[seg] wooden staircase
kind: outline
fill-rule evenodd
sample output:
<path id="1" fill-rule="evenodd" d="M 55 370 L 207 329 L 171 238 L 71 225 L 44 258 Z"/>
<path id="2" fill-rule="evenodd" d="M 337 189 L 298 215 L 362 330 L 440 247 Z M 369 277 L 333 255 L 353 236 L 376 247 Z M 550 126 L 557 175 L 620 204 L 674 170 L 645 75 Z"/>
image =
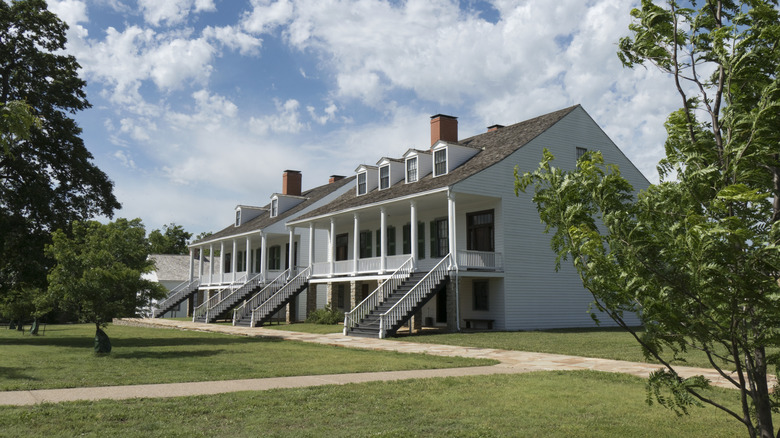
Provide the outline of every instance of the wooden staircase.
<path id="1" fill-rule="evenodd" d="M 187 281 L 183 282 L 170 291 L 168 296 L 163 300 L 157 303 L 156 308 L 153 313 L 153 317 L 159 318 L 160 317 L 177 306 L 185 300 L 191 297 L 198 290 L 199 284 L 199 280 L 194 280 L 191 282 Z"/>
<path id="2" fill-rule="evenodd" d="M 225 293 L 222 291 L 214 297 L 205 302 L 193 311 L 193 322 L 210 323 L 220 319 L 228 319 L 232 317 L 232 309 L 239 303 L 248 297 L 255 294 L 264 287 L 264 283 L 259 273 L 236 289 Z"/>
<path id="3" fill-rule="evenodd" d="M 233 325 L 252 327 L 260 326 L 269 320 L 279 311 L 292 301 L 299 294 L 308 287 L 311 269 L 306 268 L 293 278 L 276 288 L 266 292 L 262 291 L 257 294 L 261 297 L 253 297 L 252 302 L 259 302 L 261 304 L 237 309 L 234 315 Z"/>
<path id="4" fill-rule="evenodd" d="M 345 325 L 344 334 L 353 336 L 381 338 L 394 335 L 409 319 L 439 292 L 445 288 L 449 278 L 448 268 L 450 259 L 449 255 L 444 258 L 430 271 L 408 273 L 404 276 L 399 276 L 400 284 L 393 285 L 391 291 L 383 294 L 384 298 L 370 296 L 362 303 L 345 316 Z M 383 284 L 372 293 L 372 295 L 382 294 Z M 359 309 L 367 304 L 373 307 L 369 311 Z"/>

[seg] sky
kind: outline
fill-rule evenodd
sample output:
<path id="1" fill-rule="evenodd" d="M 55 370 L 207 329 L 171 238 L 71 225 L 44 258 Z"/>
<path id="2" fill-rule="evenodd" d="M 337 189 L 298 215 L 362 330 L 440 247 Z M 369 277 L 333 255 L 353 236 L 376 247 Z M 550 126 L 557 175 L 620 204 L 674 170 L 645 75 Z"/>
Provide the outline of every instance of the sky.
<path id="1" fill-rule="evenodd" d="M 91 108 L 74 115 L 94 162 L 115 183 L 115 193 L 122 206 L 113 217 L 142 218 L 148 232 L 174 222 L 195 235 L 205 231 L 215 232 L 233 223 L 235 205 L 267 205 L 272 194 L 280 191 L 285 168 L 302 171 L 304 190 L 327 183 L 329 175 L 352 175 L 360 164 L 374 164 L 383 156 L 399 157 L 408 149 L 430 147 L 430 116 L 441 113 L 458 117 L 460 139 L 479 134 L 492 124 L 508 125 L 579 103 L 652 183 L 659 181 L 655 165 L 663 155 L 664 119 L 681 104 L 670 78 L 653 67 L 625 69 L 616 56 L 618 39 L 629 34 L 630 10 L 639 4 L 632 0 L 419 0 L 397 1 L 363 0 L 49 0 L 49 8 L 69 25 L 67 51 L 78 59 Z"/>

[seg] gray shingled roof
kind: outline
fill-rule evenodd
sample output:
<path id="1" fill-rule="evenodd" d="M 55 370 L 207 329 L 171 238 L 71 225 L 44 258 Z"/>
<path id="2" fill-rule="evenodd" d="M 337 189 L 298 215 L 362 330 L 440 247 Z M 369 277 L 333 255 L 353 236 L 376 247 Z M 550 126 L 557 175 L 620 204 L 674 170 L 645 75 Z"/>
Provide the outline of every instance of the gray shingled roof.
<path id="1" fill-rule="evenodd" d="M 387 189 L 381 190 L 376 189 L 364 195 L 357 196 L 354 190 L 349 191 L 332 202 L 297 218 L 294 222 L 364 205 L 368 205 L 392 199 L 411 195 L 449 186 L 475 174 L 499 162 L 544 132 L 580 105 L 570 107 L 490 132 L 483 133 L 460 141 L 456 144 L 481 150 L 462 165 L 445 175 L 434 178 L 431 173 L 412 184 L 398 183 Z M 431 151 L 420 151 L 427 153 Z"/>
<path id="2" fill-rule="evenodd" d="M 189 255 L 152 254 L 148 257 L 155 261 L 157 281 L 186 281 L 189 277 Z M 209 266 L 208 258 L 204 260 L 204 266 Z M 196 265 L 200 262 L 196 259 L 195 263 Z"/>
<path id="3" fill-rule="evenodd" d="M 292 208 L 272 218 L 270 216 L 270 212 L 265 212 L 258 216 L 237 227 L 233 224 L 203 239 L 191 243 L 190 245 L 213 240 L 248 233 L 246 232 L 258 231 L 263 229 L 278 222 L 282 222 L 326 196 L 354 180 L 356 176 L 352 176 L 305 191 L 301 195 L 305 200 Z M 270 210 L 270 202 L 263 207 Z"/>

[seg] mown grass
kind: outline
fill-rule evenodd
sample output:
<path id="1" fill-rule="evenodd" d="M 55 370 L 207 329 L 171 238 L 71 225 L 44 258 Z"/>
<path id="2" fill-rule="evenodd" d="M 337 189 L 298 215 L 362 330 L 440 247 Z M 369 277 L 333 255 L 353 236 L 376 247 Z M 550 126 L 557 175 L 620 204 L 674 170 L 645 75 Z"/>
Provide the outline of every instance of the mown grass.
<path id="1" fill-rule="evenodd" d="M 303 323 L 295 323 L 293 324 L 274 324 L 264 325 L 263 328 L 307 333 L 316 334 L 320 334 L 343 333 L 343 325 L 337 324 L 325 324 Z"/>
<path id="2" fill-rule="evenodd" d="M 253 338 L 202 332 L 121 326 L 109 326 L 106 330 L 114 348 L 110 355 L 95 355 L 93 351 L 95 326 L 85 325 L 49 325 L 43 336 L 34 336 L 7 329 L 0 332 L 0 390 L 19 390 L 216 380 L 418 369 L 429 369 L 494 364 L 494 361 L 358 350 L 266 338 Z"/>
<path id="3" fill-rule="evenodd" d="M 495 332 L 477 332 L 420 334 L 406 335 L 400 332 L 398 337 L 392 339 L 423 343 L 453 345 L 560 354 L 640 362 L 652 362 L 645 359 L 639 345 L 631 335 L 622 329 L 616 328 L 596 328 L 592 329 L 563 329 L 539 331 Z M 712 367 L 704 353 L 696 350 L 690 350 L 682 354 L 683 360 L 673 362 L 673 364 L 708 368 Z"/>
<path id="4" fill-rule="evenodd" d="M 369 383 L 167 399 L 142 399 L 119 401 L 76 402 L 20 407 L 0 407 L 0 428 L 6 436 L 166 437 L 243 436 L 294 437 L 345 436 L 419 437 L 527 437 L 731 437 L 744 435 L 745 431 L 738 423 L 711 407 L 692 409 L 691 415 L 680 417 L 657 405 L 646 406 L 643 379 L 623 375 L 582 371 L 578 372 L 544 372 L 516 375 L 501 375 Z M 727 390 L 713 389 L 709 395 L 722 402 L 727 396 Z"/>

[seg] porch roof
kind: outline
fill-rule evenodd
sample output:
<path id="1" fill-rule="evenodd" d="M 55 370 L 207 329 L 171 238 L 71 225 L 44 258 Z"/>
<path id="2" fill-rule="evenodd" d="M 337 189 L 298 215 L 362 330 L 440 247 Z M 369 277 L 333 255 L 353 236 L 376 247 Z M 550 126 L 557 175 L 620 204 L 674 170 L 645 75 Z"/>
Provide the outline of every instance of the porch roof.
<path id="1" fill-rule="evenodd" d="M 270 203 L 264 206 L 265 211 L 259 216 L 237 227 L 232 224 L 225 228 L 205 238 L 191 243 L 190 246 L 195 246 L 233 236 L 240 236 L 255 231 L 259 231 L 278 222 L 283 222 L 321 199 L 354 180 L 356 176 L 353 176 L 304 191 L 301 195 L 305 200 L 286 211 L 272 218 L 270 216 Z"/>
<path id="2" fill-rule="evenodd" d="M 477 154 L 460 166 L 446 174 L 434 178 L 432 172 L 415 182 L 407 184 L 402 181 L 382 190 L 375 189 L 363 195 L 358 196 L 353 189 L 333 201 L 301 216 L 290 222 L 296 224 L 307 220 L 358 207 L 381 203 L 397 198 L 409 197 L 419 193 L 426 193 L 452 185 L 469 177 L 499 162 L 547 130 L 580 105 L 570 107 L 502 128 L 477 135 L 460 141 L 456 144 L 481 150 Z"/>

